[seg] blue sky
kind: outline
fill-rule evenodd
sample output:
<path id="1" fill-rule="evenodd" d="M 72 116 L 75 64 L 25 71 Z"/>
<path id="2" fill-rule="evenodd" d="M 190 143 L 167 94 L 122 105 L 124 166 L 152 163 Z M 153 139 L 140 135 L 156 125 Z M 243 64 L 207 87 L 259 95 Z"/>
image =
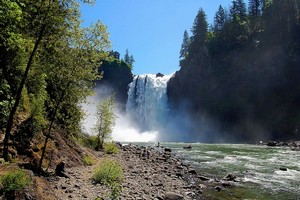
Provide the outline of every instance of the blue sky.
<path id="1" fill-rule="evenodd" d="M 215 14 L 220 4 L 224 7 L 229 7 L 231 0 L 97 0 L 94 6 L 85 4 L 81 6 L 82 18 L 84 21 L 84 25 L 88 25 L 93 22 L 100 20 L 107 26 L 110 34 L 110 40 L 112 44 L 112 49 L 121 53 L 123 59 L 126 48 L 134 57 L 135 61 L 133 71 L 134 74 L 158 73 L 171 74 L 179 69 L 179 53 L 183 37 L 184 30 L 190 30 L 193 24 L 195 16 L 200 8 L 203 8 L 207 15 L 208 22 L 212 23 Z"/>

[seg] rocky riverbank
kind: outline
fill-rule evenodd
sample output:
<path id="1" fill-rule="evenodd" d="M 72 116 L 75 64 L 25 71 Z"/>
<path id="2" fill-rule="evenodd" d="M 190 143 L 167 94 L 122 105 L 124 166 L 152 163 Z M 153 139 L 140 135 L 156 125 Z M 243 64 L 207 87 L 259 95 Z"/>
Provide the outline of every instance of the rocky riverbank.
<path id="1" fill-rule="evenodd" d="M 147 199 L 168 200 L 175 199 L 204 199 L 202 192 L 203 186 L 190 182 L 193 178 L 197 177 L 195 170 L 181 162 L 181 160 L 171 155 L 171 149 L 166 148 L 158 150 L 157 149 L 133 146 L 125 146 L 120 149 L 119 154 L 107 156 L 118 161 L 123 168 L 124 176 L 124 181 L 122 185 L 122 192 L 120 198 L 125 200 L 134 199 Z M 101 198 L 108 199 L 109 190 L 106 186 L 98 184 L 94 185 L 90 179 L 97 164 L 92 166 L 67 168 L 66 169 L 66 173 L 69 178 L 61 177 L 52 178 L 50 181 L 55 194 L 56 199 L 92 199 Z M 101 158 L 106 157 L 100 152 L 96 152 L 97 159 L 101 162 Z"/>
<path id="2" fill-rule="evenodd" d="M 44 177 L 36 175 L 29 170 L 27 171 L 31 178 L 32 184 L 18 195 L 19 199 L 30 199 L 34 200 L 45 199 L 51 199 L 62 200 L 71 199 L 80 200 L 84 199 L 93 200 L 109 200 L 111 191 L 109 187 L 101 184 L 94 184 L 92 178 L 95 168 L 105 159 L 109 158 L 117 161 L 122 166 L 124 179 L 122 185 L 122 190 L 119 199 L 124 200 L 132 200 L 136 199 L 145 200 L 151 199 L 156 200 L 190 200 L 188 199 L 198 200 L 207 199 L 203 193 L 212 192 L 216 193 L 224 191 L 234 186 L 236 180 L 235 176 L 230 174 L 222 180 L 209 177 L 194 169 L 180 158 L 176 157 L 170 148 L 164 147 L 145 147 L 132 145 L 119 146 L 120 150 L 118 154 L 107 155 L 103 152 L 94 151 L 83 148 L 82 153 L 94 159 L 95 163 L 90 166 L 85 166 L 81 164 L 75 165 L 68 163 L 68 158 L 62 173 L 54 172 L 49 171 L 49 176 Z M 3 199 L 3 194 L 0 193 L 0 199 Z"/>

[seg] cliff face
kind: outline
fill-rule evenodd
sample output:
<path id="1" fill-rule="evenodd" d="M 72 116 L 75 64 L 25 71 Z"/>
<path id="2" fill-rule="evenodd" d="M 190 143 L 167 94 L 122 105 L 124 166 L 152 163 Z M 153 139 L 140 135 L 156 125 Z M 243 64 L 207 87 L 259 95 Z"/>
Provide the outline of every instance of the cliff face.
<path id="1" fill-rule="evenodd" d="M 210 67 L 210 61 L 208 51 L 204 45 L 199 53 L 199 56 L 191 58 L 188 62 L 186 60 L 182 61 L 180 70 L 175 73 L 168 83 L 167 90 L 168 97 L 169 103 L 173 109 L 177 109 L 182 108 L 192 111 L 199 111 L 202 105 L 203 101 L 201 98 L 201 94 L 204 87 L 203 87 L 209 75 Z"/>
<path id="2" fill-rule="evenodd" d="M 100 80 L 96 82 L 96 87 L 104 87 L 109 89 L 110 93 L 115 93 L 115 97 L 118 104 L 123 111 L 124 111 L 128 96 L 127 92 L 129 83 L 131 83 L 133 79 L 133 74 L 132 74 L 130 66 L 126 63 L 122 61 L 118 60 L 114 60 L 112 61 L 103 61 L 103 63 L 100 67 L 99 69 L 99 73 L 103 73 L 103 78 Z"/>

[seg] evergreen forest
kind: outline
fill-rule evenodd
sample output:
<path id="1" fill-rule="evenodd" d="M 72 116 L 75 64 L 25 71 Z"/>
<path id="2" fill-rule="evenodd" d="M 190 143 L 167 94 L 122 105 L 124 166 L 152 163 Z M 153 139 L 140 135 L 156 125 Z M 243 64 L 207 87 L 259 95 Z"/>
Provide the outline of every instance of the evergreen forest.
<path id="1" fill-rule="evenodd" d="M 299 139 L 300 113 L 300 0 L 250 0 L 246 3 L 242 0 L 233 0 L 229 8 L 224 8 L 220 6 L 215 15 L 213 24 L 208 25 L 204 10 L 200 9 L 195 19 L 190 36 L 188 31 L 184 31 L 180 55 L 180 69 L 170 81 L 168 85 L 168 91 L 169 99 L 173 106 L 179 108 L 184 104 L 186 109 L 193 114 L 196 123 L 200 123 L 200 116 L 208 117 L 216 124 L 222 132 L 227 132 L 222 136 L 230 141 L 256 141 L 260 139 Z M 197 135 L 202 133 L 193 133 Z"/>

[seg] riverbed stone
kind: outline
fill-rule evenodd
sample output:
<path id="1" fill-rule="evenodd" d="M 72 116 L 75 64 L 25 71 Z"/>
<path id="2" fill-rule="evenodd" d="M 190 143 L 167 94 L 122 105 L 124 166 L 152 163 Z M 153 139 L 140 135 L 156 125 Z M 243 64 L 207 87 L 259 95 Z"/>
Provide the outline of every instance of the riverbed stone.
<path id="1" fill-rule="evenodd" d="M 165 195 L 164 200 L 182 200 L 185 198 L 181 195 L 173 192 L 167 192 Z"/>

